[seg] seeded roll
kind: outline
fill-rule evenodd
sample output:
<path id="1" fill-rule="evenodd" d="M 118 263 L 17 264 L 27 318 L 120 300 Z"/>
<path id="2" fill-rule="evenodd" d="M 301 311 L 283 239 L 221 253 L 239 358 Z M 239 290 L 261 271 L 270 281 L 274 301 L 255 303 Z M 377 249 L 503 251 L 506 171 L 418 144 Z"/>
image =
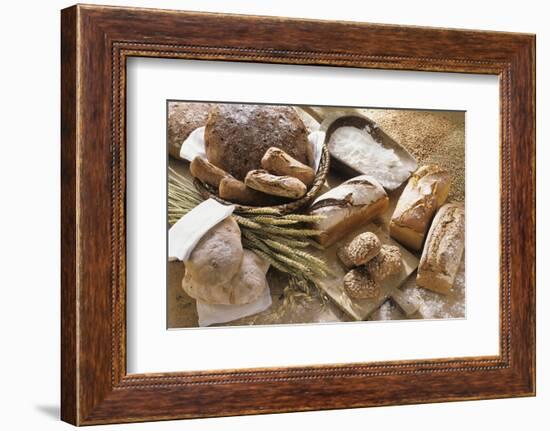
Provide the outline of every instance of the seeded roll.
<path id="1" fill-rule="evenodd" d="M 379 282 L 396 273 L 402 268 L 402 258 L 400 250 L 397 246 L 387 245 L 383 245 L 379 253 L 366 264 L 365 268 L 375 281 Z"/>
<path id="2" fill-rule="evenodd" d="M 366 264 L 369 261 L 373 258 L 380 252 L 382 246 L 378 237 L 372 232 L 365 232 L 358 235 L 348 244 L 338 249 L 337 254 L 339 258 L 346 268 L 351 268 Z"/>
<path id="3" fill-rule="evenodd" d="M 378 283 L 375 281 L 364 267 L 351 269 L 344 277 L 343 282 L 345 291 L 350 298 L 357 299 L 367 299 L 376 297 L 380 291 Z"/>

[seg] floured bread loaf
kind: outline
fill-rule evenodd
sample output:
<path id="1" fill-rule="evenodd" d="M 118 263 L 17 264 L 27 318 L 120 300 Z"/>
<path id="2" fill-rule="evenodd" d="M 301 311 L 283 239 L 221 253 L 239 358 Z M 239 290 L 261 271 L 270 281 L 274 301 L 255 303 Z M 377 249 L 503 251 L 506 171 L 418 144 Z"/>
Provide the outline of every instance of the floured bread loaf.
<path id="1" fill-rule="evenodd" d="M 266 278 L 266 273 L 270 265 L 253 252 L 245 249 L 242 262 L 237 273 L 225 282 L 216 286 L 198 283 L 187 270 L 181 286 L 187 294 L 193 298 L 212 304 L 224 304 L 228 305 L 245 304 L 252 302 L 257 299 L 260 295 L 268 286 Z"/>
<path id="2" fill-rule="evenodd" d="M 205 125 L 207 121 L 209 112 L 212 105 L 207 103 L 194 103 L 170 102 L 168 110 L 168 146 L 169 154 L 175 158 L 180 159 L 180 151 L 182 144 L 192 131 Z"/>
<path id="3" fill-rule="evenodd" d="M 315 223 L 313 227 L 322 231 L 318 238 L 320 245 L 329 246 L 360 226 L 367 223 L 376 217 L 382 214 L 388 205 L 388 197 L 382 186 L 374 179 L 366 175 L 362 175 L 348 180 L 316 198 L 309 210 L 309 214 L 326 216 L 323 220 Z"/>
<path id="4" fill-rule="evenodd" d="M 465 214 L 463 204 L 449 203 L 440 208 L 435 217 L 428 233 L 418 269 L 417 278 L 417 285 L 441 293 L 448 293 L 452 288 L 457 271 L 459 267 L 464 249 L 465 233 Z"/>
<path id="5" fill-rule="evenodd" d="M 282 149 L 292 157 L 302 163 L 310 165 L 313 159 L 312 150 L 308 141 L 308 133 L 304 124 L 293 107 L 261 105 L 227 104 L 218 104 L 212 108 L 205 128 L 205 144 L 207 157 L 210 162 L 229 173 L 239 180 L 243 180 L 248 172 L 261 167 L 261 159 L 270 147 L 276 147 Z"/>
<path id="6" fill-rule="evenodd" d="M 447 171 L 435 165 L 428 165 L 420 168 L 412 175 L 399 199 L 390 223 L 390 235 L 404 245 L 414 250 L 420 250 L 427 230 L 434 214 L 445 201 L 449 192 L 451 177 Z"/>
<path id="7" fill-rule="evenodd" d="M 190 254 L 189 259 L 185 262 L 186 272 L 195 282 L 212 288 L 220 285 L 233 277 L 239 271 L 243 257 L 243 252 L 240 229 L 236 221 L 231 217 L 227 217 L 208 231 L 201 239 Z"/>

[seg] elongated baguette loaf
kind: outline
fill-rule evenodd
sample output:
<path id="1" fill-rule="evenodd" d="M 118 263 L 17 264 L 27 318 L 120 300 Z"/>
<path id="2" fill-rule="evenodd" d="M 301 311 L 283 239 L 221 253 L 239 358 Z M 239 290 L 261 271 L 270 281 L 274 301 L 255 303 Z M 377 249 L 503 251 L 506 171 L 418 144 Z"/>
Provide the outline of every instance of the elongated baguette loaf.
<path id="1" fill-rule="evenodd" d="M 309 214 L 326 216 L 323 220 L 315 223 L 313 227 L 322 231 L 317 240 L 321 245 L 328 246 L 339 240 L 359 226 L 367 223 L 384 212 L 388 205 L 388 197 L 384 189 L 377 181 L 367 175 L 362 175 L 348 180 L 316 198 L 309 210 Z"/>
<path id="2" fill-rule="evenodd" d="M 417 276 L 417 285 L 441 293 L 448 293 L 453 285 L 456 274 L 459 267 L 464 249 L 465 233 L 465 214 L 463 204 L 449 203 L 440 208 L 435 217 L 428 233 L 419 265 Z"/>
<path id="3" fill-rule="evenodd" d="M 437 210 L 445 201 L 449 192 L 451 179 L 449 173 L 435 165 L 427 165 L 420 168 L 412 175 L 398 201 L 390 222 L 390 235 L 404 245 L 414 250 L 420 250 L 425 236 L 433 216 Z"/>

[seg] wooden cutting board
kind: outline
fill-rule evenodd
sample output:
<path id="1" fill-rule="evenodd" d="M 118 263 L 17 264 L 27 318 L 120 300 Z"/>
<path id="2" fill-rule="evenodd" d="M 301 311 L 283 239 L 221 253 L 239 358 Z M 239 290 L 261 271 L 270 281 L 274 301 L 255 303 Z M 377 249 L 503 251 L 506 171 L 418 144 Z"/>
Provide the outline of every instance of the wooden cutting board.
<path id="1" fill-rule="evenodd" d="M 405 281 L 418 267 L 419 259 L 390 237 L 385 229 L 373 223 L 371 223 L 358 229 L 323 251 L 314 252 L 320 257 L 322 256 L 333 271 L 334 275 L 317 281 L 320 288 L 347 314 L 355 320 L 365 320 L 386 301 L 391 298 L 401 307 L 407 316 L 414 315 L 418 309 L 418 305 L 411 302 L 402 294 L 400 288 Z M 394 245 L 400 249 L 403 261 L 403 265 L 400 272 L 383 280 L 380 284 L 380 291 L 378 297 L 366 299 L 352 299 L 346 293 L 343 287 L 343 278 L 347 271 L 340 262 L 336 254 L 338 248 L 352 239 L 358 234 L 367 231 L 374 232 L 383 244 Z"/>

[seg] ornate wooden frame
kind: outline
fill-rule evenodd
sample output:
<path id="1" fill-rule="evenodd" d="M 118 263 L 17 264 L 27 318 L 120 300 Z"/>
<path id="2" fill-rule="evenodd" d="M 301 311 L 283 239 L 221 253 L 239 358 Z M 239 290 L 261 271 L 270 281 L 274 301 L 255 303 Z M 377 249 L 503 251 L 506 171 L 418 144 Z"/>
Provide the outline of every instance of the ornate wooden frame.
<path id="1" fill-rule="evenodd" d="M 61 415 L 63 420 L 77 425 L 372 406 L 535 395 L 535 35 L 323 21 L 78 5 L 62 11 L 61 41 L 62 49 L 62 184 L 62 384 Z M 467 357 L 430 360 L 258 369 L 127 375 L 125 364 L 125 63 L 129 56 L 277 63 L 493 74 L 500 76 L 501 133 L 501 245 L 500 355 L 493 357 Z"/>

